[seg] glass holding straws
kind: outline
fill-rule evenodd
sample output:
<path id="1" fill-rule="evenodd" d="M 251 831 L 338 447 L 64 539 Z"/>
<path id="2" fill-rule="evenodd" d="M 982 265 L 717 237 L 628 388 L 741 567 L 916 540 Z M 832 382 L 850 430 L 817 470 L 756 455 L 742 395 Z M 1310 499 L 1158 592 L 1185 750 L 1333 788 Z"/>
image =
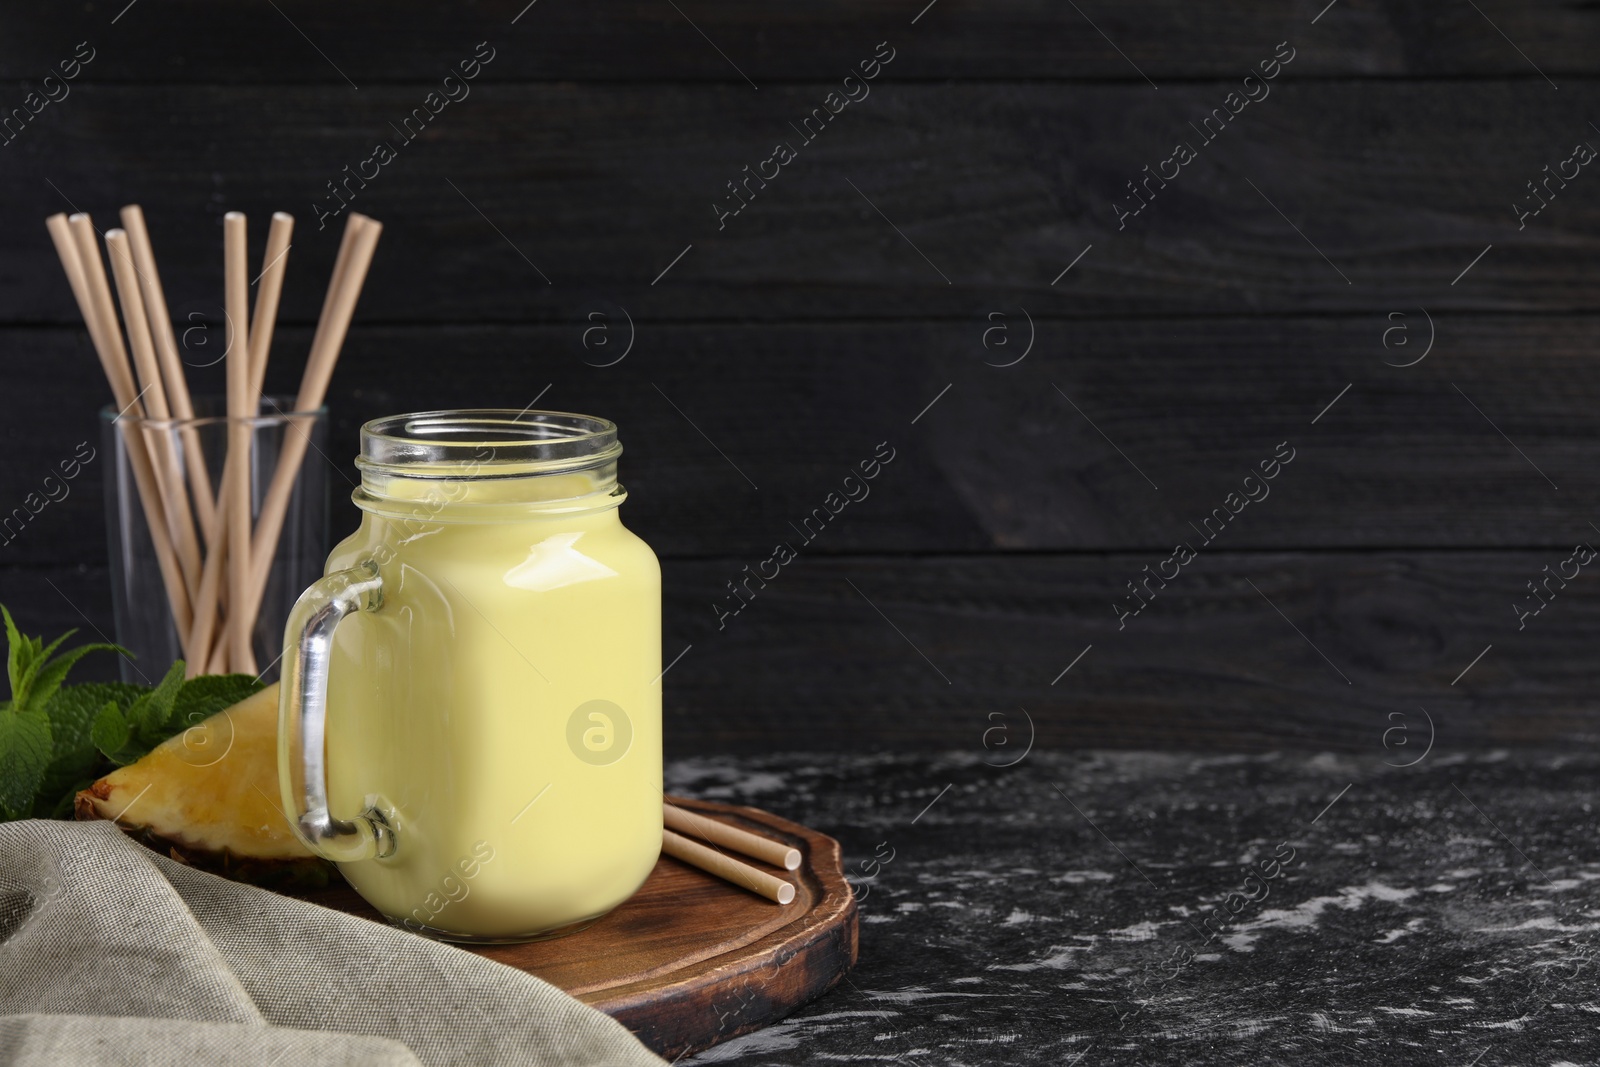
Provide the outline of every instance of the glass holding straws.
<path id="1" fill-rule="evenodd" d="M 382 228 L 378 222 L 354 212 L 349 218 L 299 390 L 291 402 L 263 400 L 262 391 L 294 220 L 275 212 L 266 244 L 252 319 L 245 216 L 231 211 L 223 219 L 227 398 L 196 418 L 142 211 L 131 204 L 120 212 L 124 227 L 104 233 L 121 320 L 89 215 L 52 215 L 46 223 L 111 389 L 115 407 L 105 418 L 105 441 L 117 464 L 108 491 L 118 638 L 161 664 L 182 655 L 190 676 L 216 672 L 270 673 L 280 651 L 283 591 L 303 587 L 302 559 L 319 559 L 324 542 L 325 474 L 318 463 L 304 463 L 325 423 L 324 397 Z"/>
<path id="2" fill-rule="evenodd" d="M 165 502 L 189 486 L 223 485 L 231 427 L 222 398 L 196 397 L 197 418 L 177 420 L 120 414 L 109 406 L 101 411 L 102 454 L 113 460 L 104 487 L 116 641 L 135 655 L 135 661 L 122 660 L 123 680 L 153 683 L 167 664 L 190 655 L 191 633 L 181 634 L 166 591 L 161 559 L 141 501 L 134 440 L 147 456 L 164 458 L 165 466 L 151 469 Z M 298 466 L 258 609 L 249 631 L 249 649 L 265 681 L 277 679 L 285 622 L 300 591 L 321 574 L 328 547 L 327 498 L 328 465 L 316 457 Z M 273 473 L 289 439 L 304 435 L 313 453 L 325 453 L 326 409 L 293 414 L 293 398 L 265 397 L 261 415 L 245 420 L 251 458 L 249 494 L 252 518 L 258 519 L 271 487 Z M 202 657 L 198 649 L 194 652 L 196 669 L 211 673 L 222 670 L 230 649 L 221 626 L 212 625 L 211 649 Z M 199 561 L 199 593 L 207 592 L 207 566 L 219 572 L 211 578 L 212 595 L 227 592 L 220 572 L 224 556 Z M 217 535 L 196 518 L 197 549 L 208 553 Z M 218 606 L 225 620 L 228 604 Z M 196 496 L 189 492 L 191 514 Z"/>

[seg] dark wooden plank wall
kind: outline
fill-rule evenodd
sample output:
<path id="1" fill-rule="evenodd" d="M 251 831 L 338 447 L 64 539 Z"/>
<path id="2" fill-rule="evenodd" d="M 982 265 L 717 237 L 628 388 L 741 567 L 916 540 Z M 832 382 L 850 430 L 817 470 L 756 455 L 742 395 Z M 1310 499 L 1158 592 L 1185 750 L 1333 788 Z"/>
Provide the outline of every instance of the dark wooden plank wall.
<path id="1" fill-rule="evenodd" d="M 1 509 L 10 510 L 93 426 L 105 392 L 40 222 L 74 205 L 108 221 L 127 199 L 146 205 L 171 298 L 200 364 L 218 344 L 221 212 L 250 211 L 258 247 L 271 208 L 300 217 L 272 382 L 291 388 L 339 232 L 315 227 L 327 190 L 483 40 L 495 54 L 470 87 L 355 196 L 388 229 L 333 391 L 333 456 L 347 458 L 362 418 L 442 405 L 540 404 L 613 416 L 625 432 L 626 517 L 666 559 L 668 657 L 693 646 L 666 678 L 672 749 L 978 746 L 993 713 L 1033 716 L 1041 744 L 1381 748 L 1390 713 L 1430 712 L 1443 747 L 1594 739 L 1588 640 L 1600 621 L 1587 570 L 1522 630 L 1511 604 L 1580 540 L 1598 536 L 1594 268 L 1600 248 L 1600 196 L 1588 171 L 1543 189 L 1549 206 L 1519 222 L 1528 187 L 1590 141 L 1600 12 L 1571 5 L 1279 4 L 828 3 L 801 7 L 718 2 L 346 7 L 143 1 L 9 15 L 0 46 L 6 110 L 86 40 L 95 52 L 69 90 L 0 146 Z M 109 622 L 97 465 L 0 552 L 0 596 L 40 629 Z M 885 440 L 897 458 L 753 603 L 718 629 L 717 598 Z M 1283 441 L 1296 458 L 1150 605 L 1118 629 L 1130 582 L 1163 559 Z M 895 57 L 811 144 L 791 130 L 885 40 Z M 1193 130 L 1253 69 L 1292 47 L 1294 59 L 1208 144 Z M 783 139 L 798 156 L 720 228 L 714 204 Z M 1181 141 L 1198 154 L 1136 216 L 1127 186 Z M 583 347 L 594 312 L 608 315 L 610 348 Z"/>

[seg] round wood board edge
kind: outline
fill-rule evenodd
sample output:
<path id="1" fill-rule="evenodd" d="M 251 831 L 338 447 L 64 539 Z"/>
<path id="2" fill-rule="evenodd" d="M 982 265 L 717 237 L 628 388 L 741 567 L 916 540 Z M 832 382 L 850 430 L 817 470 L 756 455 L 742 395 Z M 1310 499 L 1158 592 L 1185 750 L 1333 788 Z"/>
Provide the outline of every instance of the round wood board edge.
<path id="1" fill-rule="evenodd" d="M 803 846 L 804 860 L 798 874 L 812 880 L 817 900 L 805 914 L 749 943 L 697 964 L 693 971 L 675 979 L 647 981 L 582 995 L 578 998 L 619 1020 L 648 1046 L 668 1059 L 704 1049 L 773 1023 L 836 985 L 857 962 L 859 946 L 858 904 L 844 874 L 841 848 L 835 839 L 758 808 L 668 796 L 670 803 L 728 819 L 735 816 L 753 832 L 783 836 Z M 717 1029 L 708 1037 L 703 1020 L 717 1019 Z"/>

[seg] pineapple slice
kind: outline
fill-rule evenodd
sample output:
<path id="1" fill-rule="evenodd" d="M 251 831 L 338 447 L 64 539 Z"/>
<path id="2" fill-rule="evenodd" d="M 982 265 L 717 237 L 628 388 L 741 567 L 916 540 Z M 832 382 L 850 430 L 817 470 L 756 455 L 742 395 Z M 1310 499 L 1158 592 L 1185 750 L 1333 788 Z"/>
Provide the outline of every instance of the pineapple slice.
<path id="1" fill-rule="evenodd" d="M 281 810 L 277 768 L 278 685 L 273 685 L 166 741 L 139 760 L 107 775 L 76 795 L 75 814 L 79 820 L 108 819 L 145 844 L 181 862 L 239 880 L 288 888 L 310 888 L 327 884 L 332 866 L 309 851 L 296 837 Z"/>

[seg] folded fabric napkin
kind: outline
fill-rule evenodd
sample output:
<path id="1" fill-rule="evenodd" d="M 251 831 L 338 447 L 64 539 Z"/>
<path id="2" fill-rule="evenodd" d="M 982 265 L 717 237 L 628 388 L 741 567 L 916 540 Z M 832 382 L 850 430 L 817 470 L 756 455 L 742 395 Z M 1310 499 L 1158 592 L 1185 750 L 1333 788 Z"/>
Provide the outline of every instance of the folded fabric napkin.
<path id="1" fill-rule="evenodd" d="M 33 820 L 0 825 L 0 1066 L 118 1065 L 179 1063 L 255 1067 L 312 1063 L 366 1065 L 664 1065 L 620 1024 L 538 978 L 410 933 L 195 871 L 142 847 L 107 822 L 74 823 Z"/>

